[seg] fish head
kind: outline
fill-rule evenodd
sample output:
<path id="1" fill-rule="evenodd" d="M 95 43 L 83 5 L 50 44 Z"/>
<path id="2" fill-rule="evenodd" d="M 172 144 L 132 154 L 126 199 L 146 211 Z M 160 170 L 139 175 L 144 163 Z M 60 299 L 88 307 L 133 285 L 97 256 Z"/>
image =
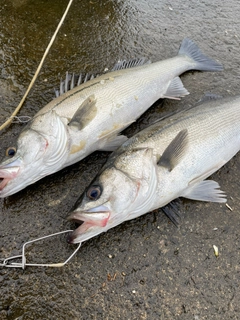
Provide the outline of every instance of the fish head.
<path id="1" fill-rule="evenodd" d="M 97 177 L 85 191 L 78 200 L 68 219 L 82 224 L 68 236 L 68 243 L 77 243 L 85 241 L 127 220 L 132 219 L 147 212 L 152 203 L 155 196 L 157 183 L 156 166 L 156 159 L 153 155 L 153 150 L 149 148 L 130 151 L 130 154 L 123 154 L 113 160 L 114 156 L 109 160 Z"/>
<path id="2" fill-rule="evenodd" d="M 46 115 L 33 119 L 19 135 L 16 147 L 7 148 L 6 157 L 0 165 L 0 197 L 6 197 L 15 193 L 45 176 L 58 170 L 62 165 L 67 150 L 67 133 L 61 120 L 54 112 L 49 115 L 49 117 Z"/>

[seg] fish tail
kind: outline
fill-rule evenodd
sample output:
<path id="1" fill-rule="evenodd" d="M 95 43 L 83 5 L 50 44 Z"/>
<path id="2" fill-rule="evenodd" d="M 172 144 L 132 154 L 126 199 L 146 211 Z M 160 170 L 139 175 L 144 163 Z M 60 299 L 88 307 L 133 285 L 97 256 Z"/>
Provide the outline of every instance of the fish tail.
<path id="1" fill-rule="evenodd" d="M 195 63 L 195 65 L 193 69 L 203 71 L 221 71 L 223 70 L 223 66 L 219 63 L 203 54 L 199 48 L 193 41 L 188 38 L 185 38 L 182 42 L 179 52 L 179 55 L 185 55 L 192 59 Z"/>

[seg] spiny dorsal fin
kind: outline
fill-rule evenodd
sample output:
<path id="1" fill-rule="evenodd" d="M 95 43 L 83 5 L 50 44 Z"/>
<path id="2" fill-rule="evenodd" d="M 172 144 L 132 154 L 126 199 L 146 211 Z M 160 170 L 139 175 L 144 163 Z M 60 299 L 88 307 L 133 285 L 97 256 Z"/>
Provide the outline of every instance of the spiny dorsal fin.
<path id="1" fill-rule="evenodd" d="M 112 69 L 112 71 L 123 70 L 121 69 L 126 69 L 139 66 L 146 64 L 150 64 L 151 62 L 151 61 L 144 57 L 140 57 L 142 58 L 137 58 L 129 60 L 119 60 Z"/>
<path id="2" fill-rule="evenodd" d="M 58 97 L 77 86 L 78 86 L 88 81 L 98 77 L 101 74 L 108 72 L 108 71 L 107 67 L 102 73 L 95 74 L 91 73 L 80 73 L 79 75 L 73 74 L 69 74 L 67 71 L 65 80 L 61 80 L 60 82 L 60 86 L 59 91 L 55 89 L 55 93 L 56 97 Z M 137 58 L 129 60 L 119 60 L 112 69 L 111 71 L 115 71 L 130 68 L 147 64 L 151 63 L 151 61 L 146 58 L 142 57 L 143 58 Z"/>
<path id="3" fill-rule="evenodd" d="M 68 125 L 76 128 L 79 130 L 81 130 L 89 124 L 95 117 L 97 113 L 96 100 L 94 95 L 92 95 L 87 98 L 87 100 L 86 98 L 75 113 Z"/>
<path id="4" fill-rule="evenodd" d="M 163 153 L 158 162 L 158 165 L 161 166 L 165 167 L 170 171 L 172 171 L 181 160 L 186 151 L 188 144 L 188 130 L 186 129 L 182 129 L 177 135 L 168 146 Z"/>
<path id="5" fill-rule="evenodd" d="M 82 84 L 99 76 L 99 74 L 84 73 L 80 73 L 79 75 L 72 73 L 74 74 L 68 74 L 70 73 L 66 72 L 66 76 L 65 80 L 61 80 L 60 82 L 60 86 L 59 90 L 56 90 L 55 88 L 55 93 L 56 97 L 58 97 L 63 94 L 72 89 Z"/>

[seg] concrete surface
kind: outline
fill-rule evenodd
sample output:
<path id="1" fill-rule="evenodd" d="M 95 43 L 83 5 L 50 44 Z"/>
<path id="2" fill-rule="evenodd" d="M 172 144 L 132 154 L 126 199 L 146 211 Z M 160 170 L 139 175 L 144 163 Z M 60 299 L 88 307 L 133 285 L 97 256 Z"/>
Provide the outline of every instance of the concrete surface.
<path id="1" fill-rule="evenodd" d="M 34 268 L 20 269 L 0 268 L 0 320 L 61 319 L 102 319 L 106 320 L 125 319 L 197 320 L 210 319 L 240 319 L 240 254 L 239 227 L 240 223 L 239 180 L 240 156 L 238 155 L 213 176 L 228 196 L 228 203 L 232 211 L 224 205 L 183 200 L 180 204 L 182 219 L 178 229 L 159 210 L 123 224 L 85 243 L 75 257 L 64 268 Z M 65 22 L 36 83 L 19 115 L 32 116 L 53 97 L 53 90 L 67 71 L 100 71 L 113 64 L 117 59 L 145 56 L 154 61 L 174 56 L 183 38 L 187 36 L 193 39 L 205 53 L 223 63 L 225 70 L 221 73 L 188 72 L 181 77 L 184 84 L 191 94 L 180 101 L 166 101 L 155 104 L 139 121 L 126 131 L 129 136 L 166 114 L 194 105 L 207 92 L 227 96 L 239 93 L 239 51 L 240 26 L 239 21 L 240 2 L 232 0 L 225 2 L 213 0 L 197 1 L 138 0 L 116 1 L 75 0 Z M 7 199 L 0 199 L 0 258 L 18 254 L 23 242 L 73 227 L 65 218 L 78 197 L 107 159 L 108 153 L 96 152 L 82 161 L 40 181 Z M 1 0 L 0 13 L 0 116 L 1 124 L 9 116 L 23 95 L 64 10 L 68 1 Z M 75 247 L 67 244 L 63 236 L 27 248 L 28 261 L 61 262 Z M 0 134 L 1 156 L 8 147 L 14 144 L 23 125 L 14 124 Z M 213 244 L 219 248 L 219 257 L 215 258 Z"/>

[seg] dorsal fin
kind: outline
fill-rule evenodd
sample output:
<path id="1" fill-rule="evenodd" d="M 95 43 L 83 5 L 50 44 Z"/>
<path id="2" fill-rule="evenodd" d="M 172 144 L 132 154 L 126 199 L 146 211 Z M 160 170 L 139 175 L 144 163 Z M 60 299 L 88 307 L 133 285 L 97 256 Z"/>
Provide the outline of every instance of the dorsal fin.
<path id="1" fill-rule="evenodd" d="M 142 58 L 138 58 L 127 60 L 119 60 L 112 69 L 112 71 L 123 70 L 121 69 L 126 69 L 139 66 L 146 64 L 150 64 L 151 62 L 151 61 L 144 57 L 140 57 Z"/>
<path id="2" fill-rule="evenodd" d="M 96 73 L 98 74 L 90 73 L 83 73 L 83 72 L 78 75 L 73 73 L 74 74 L 69 74 L 67 71 L 66 74 L 65 80 L 60 79 L 60 86 L 59 91 L 55 89 L 55 93 L 56 97 L 58 97 L 77 86 L 78 86 L 84 83 L 97 77 L 101 74 L 108 72 L 108 71 L 107 67 L 102 73 Z M 119 60 L 114 66 L 111 71 L 115 71 L 139 66 L 146 64 L 150 64 L 152 62 L 146 58 L 142 57 L 143 58 L 138 58 L 127 60 Z"/>
<path id="3" fill-rule="evenodd" d="M 58 97 L 70 90 L 82 84 L 99 76 L 99 74 L 83 73 L 78 74 L 78 75 L 74 73 L 73 74 L 69 74 L 67 71 L 66 74 L 65 80 L 60 79 L 60 85 L 59 90 L 56 90 L 55 88 L 55 93 L 56 97 Z"/>
<path id="4" fill-rule="evenodd" d="M 77 129 L 77 130 L 81 130 L 89 124 L 87 123 L 90 123 L 92 119 L 94 119 L 97 113 L 96 100 L 94 95 L 92 95 L 83 101 L 83 102 L 79 107 L 77 111 L 76 111 L 68 125 Z"/>

